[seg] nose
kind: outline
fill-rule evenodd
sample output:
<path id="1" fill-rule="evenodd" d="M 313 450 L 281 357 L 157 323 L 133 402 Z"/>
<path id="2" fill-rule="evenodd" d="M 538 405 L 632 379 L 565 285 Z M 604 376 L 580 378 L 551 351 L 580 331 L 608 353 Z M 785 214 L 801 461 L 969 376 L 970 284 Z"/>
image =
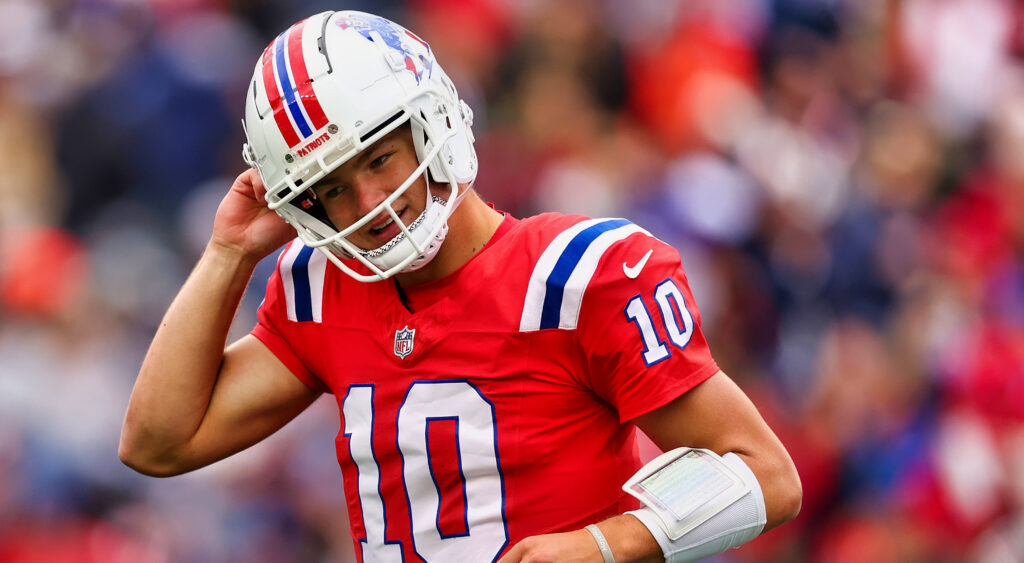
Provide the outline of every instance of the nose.
<path id="1" fill-rule="evenodd" d="M 355 193 L 357 200 L 357 210 L 361 216 L 371 212 L 385 200 L 388 194 L 385 183 L 379 179 L 370 177 L 361 177 L 355 179 L 352 187 Z"/>

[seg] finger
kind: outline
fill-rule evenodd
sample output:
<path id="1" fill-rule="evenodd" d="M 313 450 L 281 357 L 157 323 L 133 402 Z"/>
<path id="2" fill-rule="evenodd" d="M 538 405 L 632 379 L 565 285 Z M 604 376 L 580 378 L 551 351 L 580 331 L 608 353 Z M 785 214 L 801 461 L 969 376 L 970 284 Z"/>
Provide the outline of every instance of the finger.
<path id="1" fill-rule="evenodd" d="M 251 193 L 252 191 L 251 169 L 247 169 L 247 170 L 239 174 L 235 179 L 231 186 L 231 190 L 234 191 L 245 194 Z"/>
<path id="2" fill-rule="evenodd" d="M 260 202 L 266 203 L 266 199 L 267 189 L 261 178 L 256 170 L 252 169 L 249 179 L 253 196 Z"/>
<path id="3" fill-rule="evenodd" d="M 521 544 L 518 543 L 510 549 L 506 554 L 499 559 L 497 563 L 517 563 L 522 560 L 521 548 Z"/>
<path id="4" fill-rule="evenodd" d="M 253 169 L 249 169 L 239 175 L 232 186 L 232 190 L 250 199 L 260 202 L 265 202 L 265 198 L 266 190 L 257 172 Z"/>
<path id="5" fill-rule="evenodd" d="M 248 179 L 250 183 L 254 188 L 257 194 L 261 195 L 266 192 L 266 188 L 257 170 L 251 168 L 247 171 L 248 173 Z"/>

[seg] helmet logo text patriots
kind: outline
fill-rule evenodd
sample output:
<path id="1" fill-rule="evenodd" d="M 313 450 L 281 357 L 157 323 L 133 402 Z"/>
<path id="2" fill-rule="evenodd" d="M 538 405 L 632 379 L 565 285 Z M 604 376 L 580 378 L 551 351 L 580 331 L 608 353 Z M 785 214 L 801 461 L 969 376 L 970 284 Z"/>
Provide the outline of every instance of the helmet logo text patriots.
<path id="1" fill-rule="evenodd" d="M 321 146 L 330 139 L 330 135 L 326 132 L 304 146 L 299 148 L 296 152 L 298 156 L 305 156 L 315 149 Z"/>
<path id="2" fill-rule="evenodd" d="M 403 359 L 413 352 L 414 345 L 415 329 L 411 329 L 407 326 L 404 328 L 396 331 L 394 346 L 394 351 L 395 355 L 402 359 Z"/>

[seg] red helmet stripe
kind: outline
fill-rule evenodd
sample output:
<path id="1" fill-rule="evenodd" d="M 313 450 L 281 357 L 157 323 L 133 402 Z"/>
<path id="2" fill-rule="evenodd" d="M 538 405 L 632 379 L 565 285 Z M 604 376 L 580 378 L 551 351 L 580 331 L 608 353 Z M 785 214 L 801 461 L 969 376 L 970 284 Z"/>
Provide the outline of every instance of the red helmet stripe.
<path id="1" fill-rule="evenodd" d="M 302 47 L 302 34 L 304 26 L 307 20 L 302 20 L 291 28 L 288 33 L 288 55 L 293 77 L 298 89 L 301 102 L 313 124 L 313 129 L 317 130 L 326 125 L 328 120 L 320 104 L 312 87 L 312 82 L 309 77 L 304 58 L 304 53 Z"/>
<path id="2" fill-rule="evenodd" d="M 274 75 L 274 65 L 273 48 L 276 42 L 283 39 L 279 36 L 265 49 L 262 59 L 262 75 L 265 88 L 275 121 L 282 135 L 290 148 L 298 144 L 300 140 L 286 113 L 280 90 Z"/>
<path id="3" fill-rule="evenodd" d="M 413 33 L 405 29 L 405 33 L 410 37 L 418 42 L 424 46 L 428 51 L 429 53 L 430 48 L 428 44 L 423 40 Z"/>

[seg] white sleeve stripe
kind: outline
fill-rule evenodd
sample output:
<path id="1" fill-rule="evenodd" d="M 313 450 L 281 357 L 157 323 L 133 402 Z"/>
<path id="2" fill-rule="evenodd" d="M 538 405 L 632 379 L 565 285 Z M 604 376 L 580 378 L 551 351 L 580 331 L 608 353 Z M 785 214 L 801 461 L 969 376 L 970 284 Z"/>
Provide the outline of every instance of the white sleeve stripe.
<path id="1" fill-rule="evenodd" d="M 322 322 L 322 306 L 324 283 L 326 272 L 326 257 L 323 253 L 303 245 L 297 238 L 286 250 L 279 266 L 284 292 L 288 320 L 295 322 L 307 321 Z"/>
<path id="2" fill-rule="evenodd" d="M 293 264 L 298 253 L 302 246 L 298 241 L 294 241 L 285 252 L 280 265 L 280 273 L 283 285 L 285 299 L 286 301 L 287 317 L 289 321 L 296 321 L 295 304 L 295 290 L 291 270 Z"/>
<path id="3" fill-rule="evenodd" d="M 312 320 L 318 323 L 322 323 L 324 284 L 328 260 L 322 250 L 318 250 L 313 253 L 309 260 L 308 267 L 309 282 L 311 293 Z"/>
<path id="4" fill-rule="evenodd" d="M 650 233 L 624 219 L 591 219 L 579 223 L 561 233 L 552 241 L 539 258 L 529 281 L 520 328 L 524 332 L 550 328 L 575 329 L 585 290 L 596 269 L 601 256 L 614 243 L 638 232 Z"/>

